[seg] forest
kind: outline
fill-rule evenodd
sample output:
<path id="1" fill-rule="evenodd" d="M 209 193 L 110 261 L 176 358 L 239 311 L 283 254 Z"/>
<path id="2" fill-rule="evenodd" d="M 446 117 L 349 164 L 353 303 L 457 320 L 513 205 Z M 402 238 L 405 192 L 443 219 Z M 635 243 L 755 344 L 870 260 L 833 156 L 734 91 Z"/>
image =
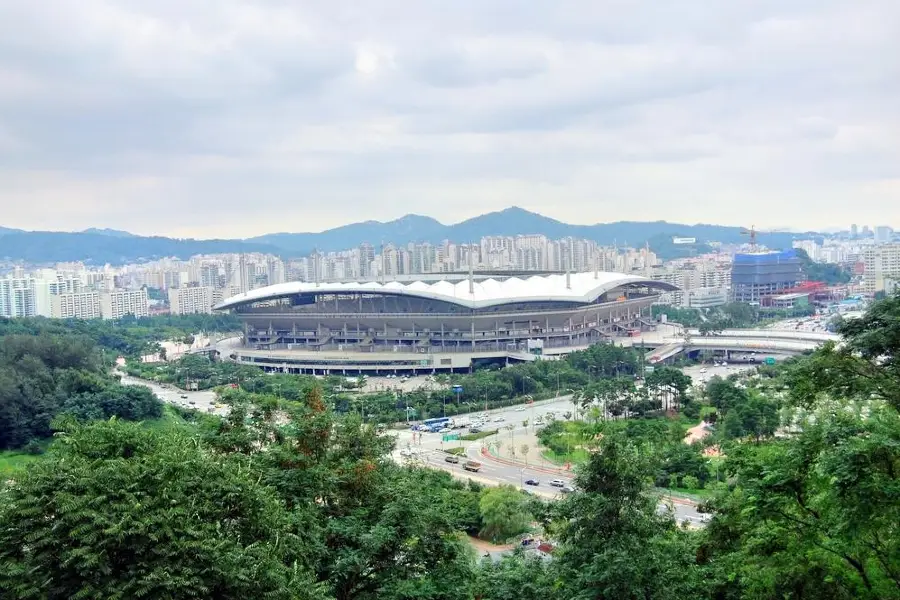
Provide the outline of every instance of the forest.
<path id="1" fill-rule="evenodd" d="M 577 471 L 576 492 L 549 503 L 505 487 L 488 489 L 417 467 L 398 465 L 388 456 L 393 440 L 355 414 L 336 412 L 320 386 L 313 384 L 284 396 L 277 387 L 235 390 L 228 418 L 195 415 L 166 427 L 149 428 L 122 418 L 61 418 L 49 424 L 57 438 L 45 455 L 0 487 L 0 598 L 190 598 L 567 600 L 610 599 L 896 599 L 900 591 L 900 295 L 873 304 L 864 317 L 840 324 L 843 341 L 776 367 L 762 367 L 749 379 L 713 379 L 693 402 L 712 423 L 720 458 L 703 509 L 712 516 L 704 528 L 686 527 L 660 507 L 654 481 L 672 471 L 672 429 L 663 418 L 628 413 L 595 422 L 594 446 Z M 89 385 L 64 373 L 96 374 L 96 354 L 75 343 L 48 347 L 16 339 L 9 349 L 3 343 L 3 365 L 17 376 L 17 385 L 39 387 L 43 397 L 62 398 Z M 490 540 L 516 539 L 524 530 L 539 531 L 555 546 L 550 561 L 517 550 L 498 560 L 480 559 L 465 540 L 467 532 Z M 585 385 L 599 385 L 634 367 L 627 359 L 607 361 L 603 373 L 581 370 L 594 364 L 589 353 L 567 363 Z M 679 380 L 671 373 L 654 382 L 661 401 L 673 404 L 670 424 L 677 424 L 686 401 L 678 397 Z M 703 477 L 685 457 L 676 477 Z"/>

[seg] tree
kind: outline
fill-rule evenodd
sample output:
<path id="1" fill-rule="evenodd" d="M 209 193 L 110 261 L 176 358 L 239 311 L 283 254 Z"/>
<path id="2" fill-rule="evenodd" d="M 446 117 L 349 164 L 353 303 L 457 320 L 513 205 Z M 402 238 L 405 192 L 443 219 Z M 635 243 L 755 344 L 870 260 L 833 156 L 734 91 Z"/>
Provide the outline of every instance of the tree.
<path id="1" fill-rule="evenodd" d="M 900 487 L 900 418 L 885 408 L 865 418 L 824 408 L 796 439 L 784 439 L 761 445 L 742 444 L 731 449 L 725 465 L 737 485 L 712 503 L 719 516 L 710 527 L 708 540 L 701 554 L 707 557 L 716 573 L 723 578 L 718 587 L 733 590 L 744 598 L 896 598 L 900 587 L 900 537 L 896 530 L 900 509 L 895 497 Z"/>
<path id="2" fill-rule="evenodd" d="M 546 600 L 553 586 L 552 576 L 545 562 L 537 557 L 530 557 L 520 553 L 503 556 L 499 561 L 484 560 L 477 571 L 474 588 L 476 600 Z"/>
<path id="3" fill-rule="evenodd" d="M 724 465 L 732 484 L 710 503 L 716 513 L 698 557 L 714 580 L 713 593 L 718 597 L 764 598 L 863 599 L 897 598 L 900 593 L 900 536 L 895 525 L 900 521 L 900 420 L 896 393 L 900 386 L 897 364 L 900 336 L 900 296 L 875 303 L 863 318 L 842 322 L 843 346 L 829 345 L 784 367 L 789 384 L 791 401 L 805 407 L 810 413 L 799 421 L 796 435 L 756 444 L 731 444 Z M 739 394 L 718 382 L 714 397 L 729 410 L 724 420 L 726 432 L 746 432 L 760 422 L 758 401 L 773 404 L 755 392 Z"/>
<path id="4" fill-rule="evenodd" d="M 654 469 L 653 459 L 618 434 L 605 435 L 600 446 L 577 476 L 576 483 L 581 492 L 563 501 L 559 515 L 565 524 L 559 535 L 560 545 L 553 561 L 560 598 L 583 600 L 629 598 L 666 599 L 699 597 L 702 589 L 695 566 L 693 535 L 677 528 L 670 515 L 658 513 L 655 497 L 648 492 L 647 481 Z"/>
<path id="5" fill-rule="evenodd" d="M 532 518 L 526 511 L 526 499 L 520 491 L 513 487 L 506 485 L 487 489 L 483 492 L 480 502 L 480 509 L 483 526 L 479 537 L 495 542 L 502 542 L 527 530 Z"/>
<path id="6" fill-rule="evenodd" d="M 59 440 L 47 459 L 32 466 L 14 485 L 5 488 L 0 506 L 0 591 L 5 598 L 71 598 L 206 597 L 244 599 L 256 597 L 291 598 L 323 598 L 305 565 L 307 549 L 292 517 L 267 488 L 258 484 L 242 460 L 214 456 L 180 433 L 151 431 L 132 424 L 114 421 L 76 427 Z"/>

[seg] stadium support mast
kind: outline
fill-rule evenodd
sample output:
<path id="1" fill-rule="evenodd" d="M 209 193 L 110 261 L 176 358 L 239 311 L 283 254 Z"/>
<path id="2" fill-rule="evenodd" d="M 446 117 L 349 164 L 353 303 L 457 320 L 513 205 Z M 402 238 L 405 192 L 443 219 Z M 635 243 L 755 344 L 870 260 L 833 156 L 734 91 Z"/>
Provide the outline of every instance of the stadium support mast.
<path id="1" fill-rule="evenodd" d="M 645 275 L 647 278 L 651 278 L 652 272 L 651 270 L 650 257 L 649 241 L 645 241 Z"/>
<path id="2" fill-rule="evenodd" d="M 468 257 L 467 255 L 468 260 L 469 274 L 468 273 L 469 292 L 470 296 L 474 296 L 474 269 L 473 252 L 474 244 L 470 242 L 469 246 Z"/>

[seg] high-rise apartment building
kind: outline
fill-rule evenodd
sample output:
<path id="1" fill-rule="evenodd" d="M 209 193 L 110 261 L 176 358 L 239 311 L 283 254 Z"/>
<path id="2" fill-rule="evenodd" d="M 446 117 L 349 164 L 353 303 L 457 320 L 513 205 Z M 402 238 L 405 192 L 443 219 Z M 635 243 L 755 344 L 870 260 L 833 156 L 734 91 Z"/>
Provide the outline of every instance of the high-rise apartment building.
<path id="1" fill-rule="evenodd" d="M 892 243 L 867 247 L 863 252 L 864 271 L 863 280 L 863 292 L 872 294 L 893 289 L 894 282 L 900 278 L 900 243 Z"/>
<path id="2" fill-rule="evenodd" d="M 214 300 L 213 292 L 213 288 L 209 287 L 186 287 L 168 290 L 168 295 L 170 310 L 171 314 L 181 315 L 188 314 L 207 314 L 211 313 Z"/>
<path id="3" fill-rule="evenodd" d="M 101 313 L 100 294 L 95 291 L 85 291 L 83 292 L 77 292 L 57 294 L 51 296 L 51 316 L 55 318 L 96 319 L 102 317 Z"/>
<path id="4" fill-rule="evenodd" d="M 17 317 L 30 317 L 36 315 L 36 302 L 34 284 L 34 279 L 14 276 L 0 279 L 0 317 L 12 318 Z"/>
<path id="5" fill-rule="evenodd" d="M 127 315 L 133 315 L 137 317 L 145 317 L 149 315 L 149 308 L 147 292 L 144 287 L 139 290 L 117 290 L 101 294 L 100 298 L 101 308 L 101 314 L 104 319 L 119 319 Z"/>
<path id="6" fill-rule="evenodd" d="M 890 226 L 876 226 L 874 230 L 874 239 L 876 244 L 886 244 L 892 241 L 893 235 L 893 230 Z"/>

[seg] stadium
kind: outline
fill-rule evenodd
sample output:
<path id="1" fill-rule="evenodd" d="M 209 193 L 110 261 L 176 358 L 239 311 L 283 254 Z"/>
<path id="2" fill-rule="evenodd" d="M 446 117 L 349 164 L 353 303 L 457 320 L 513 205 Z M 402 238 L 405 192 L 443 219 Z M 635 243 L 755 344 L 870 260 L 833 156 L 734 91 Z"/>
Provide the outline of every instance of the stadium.
<path id="1" fill-rule="evenodd" d="M 239 362 L 287 372 L 314 374 L 416 374 L 468 370 L 477 361 L 521 361 L 564 354 L 600 341 L 653 328 L 650 309 L 660 292 L 676 290 L 673 285 L 634 275 L 598 272 L 515 275 L 496 273 L 423 275 L 411 281 L 318 283 L 290 282 L 256 289 L 229 298 L 214 308 L 233 312 L 244 323 L 243 345 L 231 355 Z"/>

